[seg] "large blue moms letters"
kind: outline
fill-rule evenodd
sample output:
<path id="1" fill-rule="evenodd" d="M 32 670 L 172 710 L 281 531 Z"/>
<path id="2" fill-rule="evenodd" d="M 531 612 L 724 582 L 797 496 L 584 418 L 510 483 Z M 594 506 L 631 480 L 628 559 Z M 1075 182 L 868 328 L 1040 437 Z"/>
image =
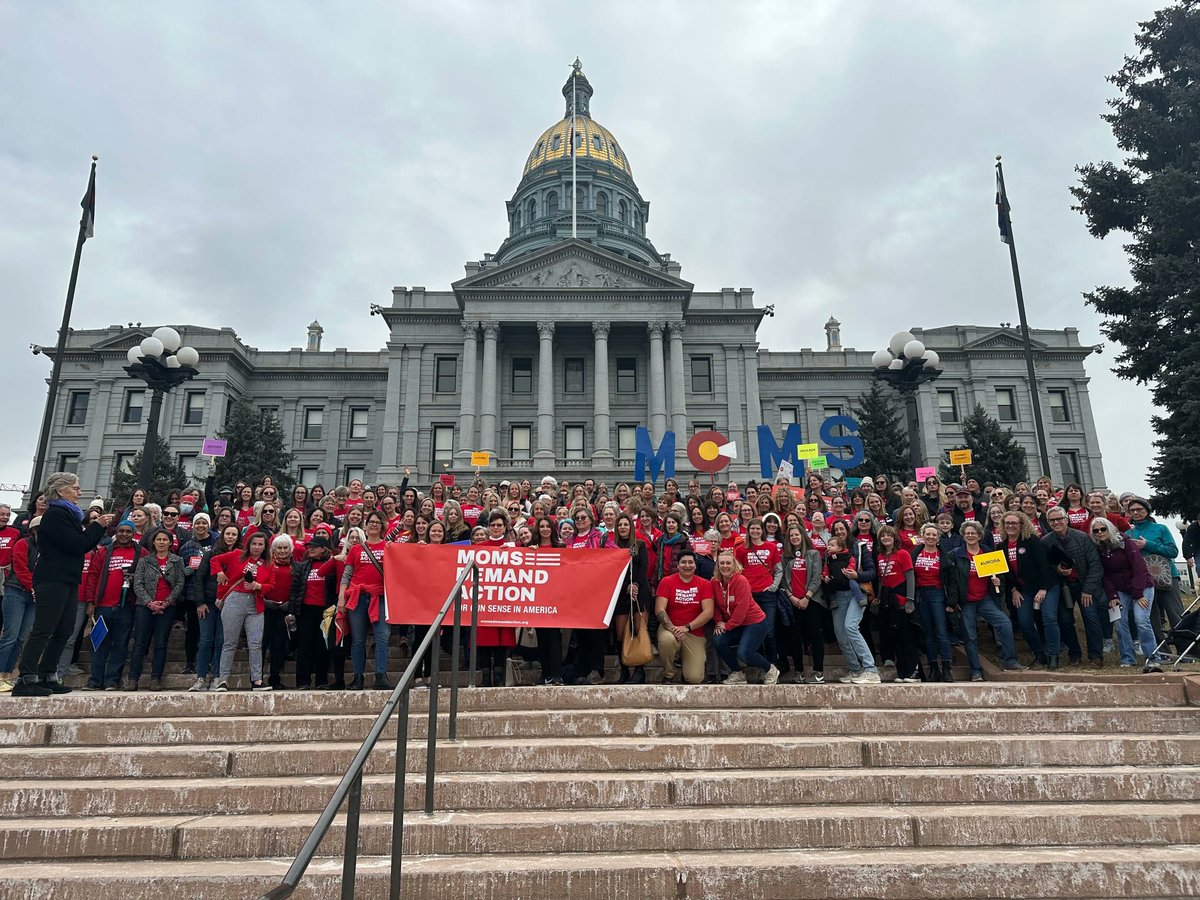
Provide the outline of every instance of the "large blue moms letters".
<path id="1" fill-rule="evenodd" d="M 659 474 L 665 469 L 664 478 L 675 477 L 675 432 L 666 431 L 657 452 L 653 446 L 650 434 L 646 427 L 638 426 L 635 433 L 635 478 L 639 481 L 647 481 L 647 468 L 649 468 L 649 480 L 653 482 L 658 480 Z"/>

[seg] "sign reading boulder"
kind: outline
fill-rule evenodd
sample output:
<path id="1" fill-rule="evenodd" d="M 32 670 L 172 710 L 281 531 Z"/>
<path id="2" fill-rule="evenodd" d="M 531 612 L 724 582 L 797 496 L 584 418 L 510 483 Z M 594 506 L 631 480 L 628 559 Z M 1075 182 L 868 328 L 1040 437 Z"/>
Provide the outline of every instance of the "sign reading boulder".
<path id="1" fill-rule="evenodd" d="M 479 624 L 490 626 L 606 629 L 630 560 L 628 551 L 445 545 L 388 544 L 385 553 L 385 586 L 388 621 L 394 624 L 431 624 L 461 572 L 475 559 L 479 563 L 480 583 Z M 472 578 L 468 577 L 465 586 L 462 623 L 469 626 Z"/>

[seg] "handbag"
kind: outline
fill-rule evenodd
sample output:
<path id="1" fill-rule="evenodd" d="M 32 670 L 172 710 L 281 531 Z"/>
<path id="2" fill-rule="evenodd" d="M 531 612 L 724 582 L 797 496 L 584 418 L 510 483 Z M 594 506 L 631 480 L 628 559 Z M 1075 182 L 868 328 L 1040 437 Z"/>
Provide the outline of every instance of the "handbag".
<path id="1" fill-rule="evenodd" d="M 1156 588 L 1166 588 L 1171 586 L 1173 582 L 1170 561 L 1163 555 L 1151 553 L 1152 554 L 1144 554 L 1144 561 L 1153 583 Z"/>
<path id="2" fill-rule="evenodd" d="M 629 667 L 643 666 L 650 662 L 654 656 L 648 630 L 643 624 L 640 617 L 641 607 L 639 600 L 631 598 L 631 613 L 622 644 L 620 656 L 622 664 Z"/>
<path id="3" fill-rule="evenodd" d="M 516 632 L 517 646 L 522 648 L 535 649 L 539 646 L 535 627 L 519 627 Z"/>

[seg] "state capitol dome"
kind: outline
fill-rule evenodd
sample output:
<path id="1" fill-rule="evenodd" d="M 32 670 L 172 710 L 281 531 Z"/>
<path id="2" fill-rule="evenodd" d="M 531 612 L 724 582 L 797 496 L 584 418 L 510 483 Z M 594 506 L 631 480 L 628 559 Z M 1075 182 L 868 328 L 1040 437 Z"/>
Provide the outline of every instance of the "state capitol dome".
<path id="1" fill-rule="evenodd" d="M 493 257 L 500 264 L 572 236 L 573 223 L 578 239 L 588 241 L 644 264 L 660 264 L 662 259 L 645 234 L 650 205 L 640 196 L 625 149 L 612 132 L 591 117 L 590 105 L 593 89 L 577 59 L 561 91 L 565 101 L 565 115 L 539 135 L 525 161 L 521 181 L 507 207 L 510 232 Z M 576 148 L 573 160 L 570 150 L 573 122 Z"/>

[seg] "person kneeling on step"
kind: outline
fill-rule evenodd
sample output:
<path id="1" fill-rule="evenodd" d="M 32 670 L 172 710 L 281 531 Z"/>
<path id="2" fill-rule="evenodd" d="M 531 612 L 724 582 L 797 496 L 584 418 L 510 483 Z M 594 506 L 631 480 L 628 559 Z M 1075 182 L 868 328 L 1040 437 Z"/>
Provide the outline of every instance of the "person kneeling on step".
<path id="1" fill-rule="evenodd" d="M 732 550 L 720 551 L 717 562 L 717 573 L 711 582 L 714 595 L 714 634 L 716 651 L 732 672 L 723 684 L 747 684 L 744 668 L 748 666 L 757 666 L 764 671 L 763 683 L 769 685 L 777 684 L 780 671 L 760 653 L 770 627 L 766 614 L 754 599 L 750 585 Z"/>
<path id="2" fill-rule="evenodd" d="M 662 578 L 656 592 L 656 616 L 660 624 L 657 637 L 658 648 L 665 681 L 675 681 L 676 664 L 681 655 L 684 681 L 689 684 L 703 683 L 706 652 L 704 625 L 712 619 L 714 603 L 711 582 L 696 576 L 696 556 L 694 551 L 686 547 L 677 553 L 677 573 Z"/>

